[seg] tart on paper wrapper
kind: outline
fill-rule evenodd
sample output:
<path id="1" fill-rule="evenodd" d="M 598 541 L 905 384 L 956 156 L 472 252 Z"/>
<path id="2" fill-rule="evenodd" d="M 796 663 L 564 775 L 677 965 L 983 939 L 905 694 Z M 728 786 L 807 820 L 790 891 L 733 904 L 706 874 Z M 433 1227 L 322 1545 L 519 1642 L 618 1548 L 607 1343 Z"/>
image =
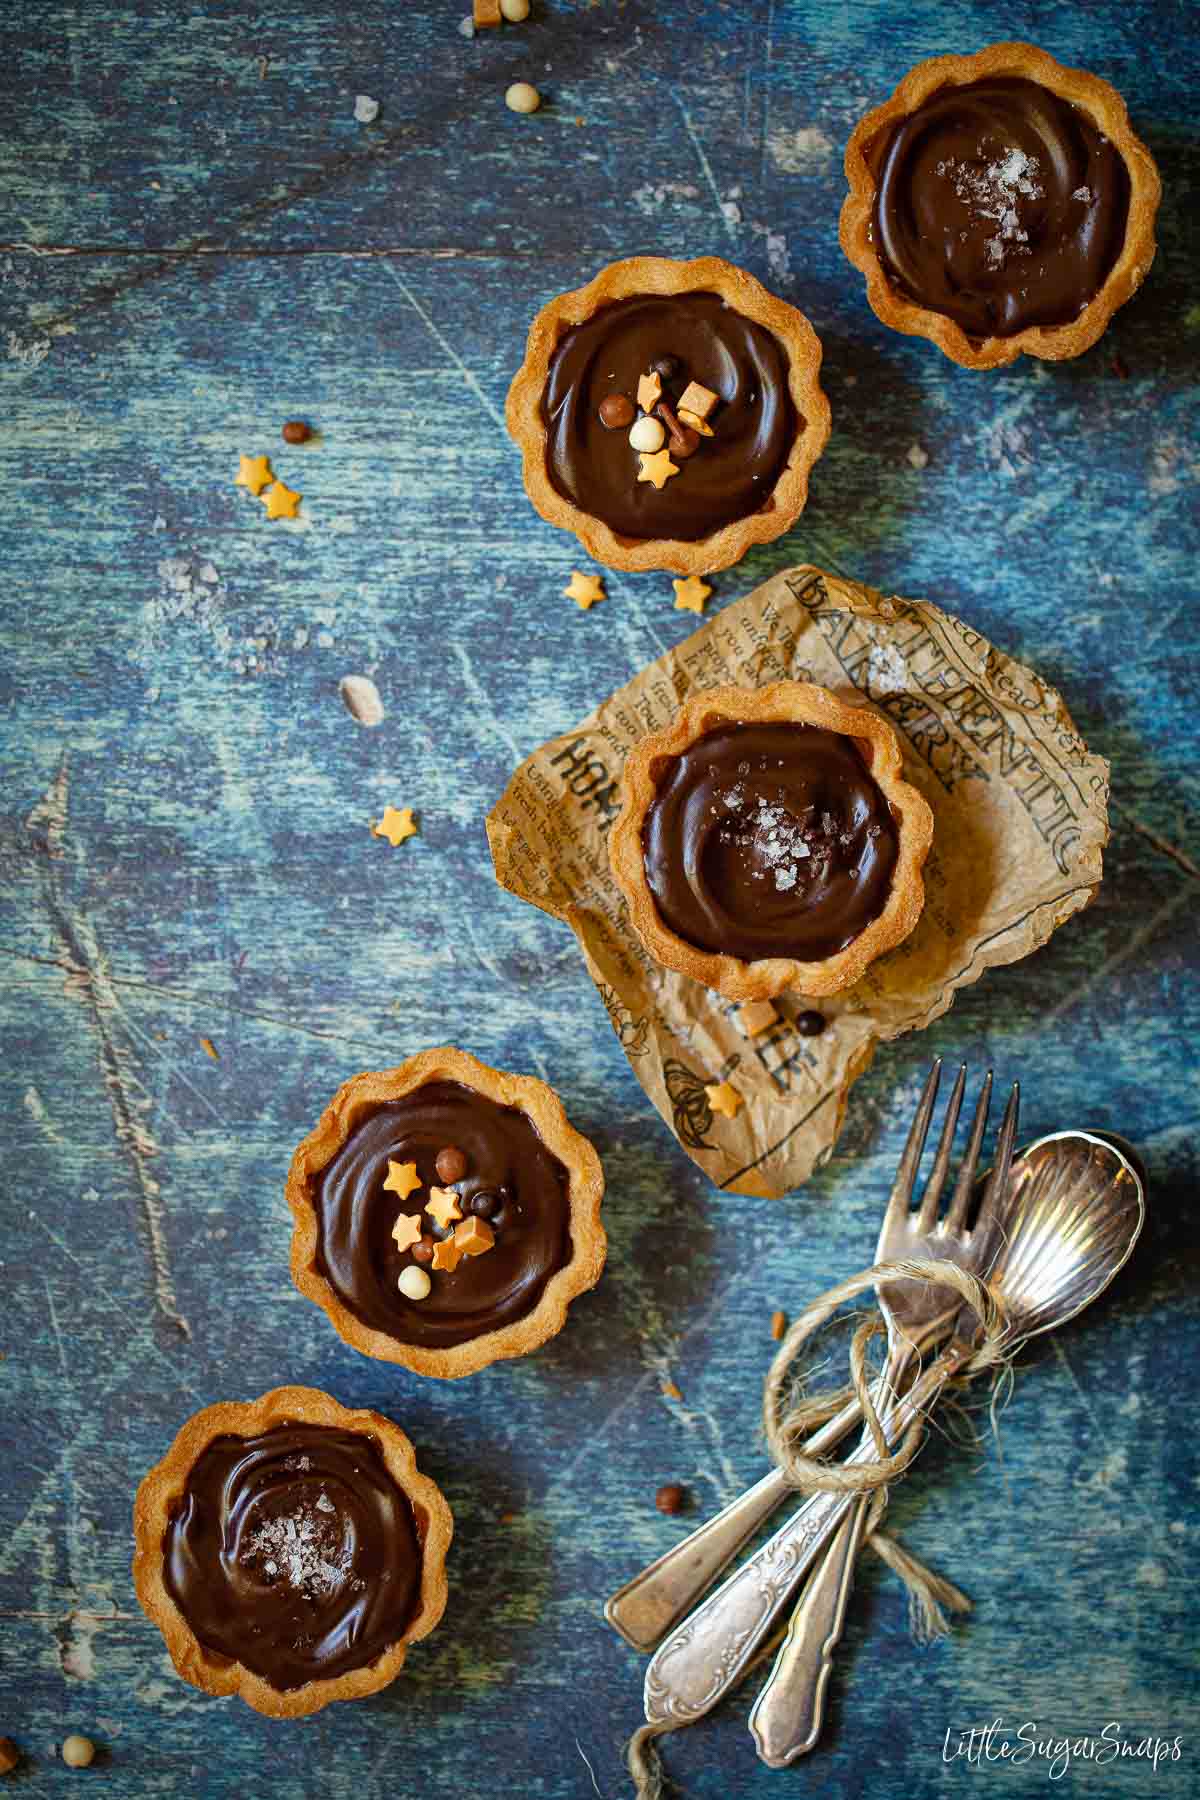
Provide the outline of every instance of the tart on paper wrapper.
<path id="1" fill-rule="evenodd" d="M 766 1000 L 793 988 L 814 999 L 836 993 L 856 983 L 871 962 L 906 939 L 918 922 L 925 898 L 921 872 L 932 841 L 934 816 L 926 800 L 903 778 L 899 742 L 891 724 L 868 707 L 851 704 L 810 683 L 780 681 L 756 690 L 719 686 L 690 696 L 670 725 L 642 740 L 627 757 L 622 782 L 622 810 L 610 834 L 609 852 L 614 876 L 629 906 L 631 923 L 648 952 L 663 966 L 694 979 L 734 1001 Z M 897 855 L 884 907 L 845 947 L 815 962 L 781 956 L 750 961 L 698 947 L 676 933 L 665 923 L 648 882 L 642 828 L 658 792 L 658 778 L 668 763 L 722 725 L 767 722 L 811 726 L 852 739 L 872 781 L 882 793 L 896 827 Z"/>

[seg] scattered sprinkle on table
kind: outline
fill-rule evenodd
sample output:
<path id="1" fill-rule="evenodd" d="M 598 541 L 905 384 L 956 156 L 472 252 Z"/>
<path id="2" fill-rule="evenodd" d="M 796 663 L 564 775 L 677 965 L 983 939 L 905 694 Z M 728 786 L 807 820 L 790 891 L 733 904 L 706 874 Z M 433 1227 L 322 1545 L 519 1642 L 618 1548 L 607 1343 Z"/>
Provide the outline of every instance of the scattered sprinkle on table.
<path id="1" fill-rule="evenodd" d="M 406 807 L 399 810 L 389 805 L 385 809 L 384 816 L 371 828 L 374 835 L 388 840 L 393 847 L 397 847 L 409 838 L 417 834 L 418 827 L 414 820 L 412 807 Z"/>
<path id="2" fill-rule="evenodd" d="M 289 420 L 282 425 L 281 434 L 284 441 L 291 445 L 298 445 L 309 441 L 313 435 L 312 427 L 306 422 L 301 420 Z"/>
<path id="3" fill-rule="evenodd" d="M 712 1111 L 731 1119 L 735 1116 L 742 1104 L 742 1099 L 738 1091 L 727 1082 L 716 1084 L 706 1085 L 704 1091 L 710 1107 Z"/>
<path id="4" fill-rule="evenodd" d="M 483 27 L 499 27 L 502 17 L 501 0 L 473 0 L 473 24 L 476 29 Z"/>
<path id="5" fill-rule="evenodd" d="M 520 114 L 531 114 L 540 108 L 541 97 L 537 89 L 528 82 L 520 81 L 511 84 L 506 91 L 505 102 L 509 109 Z"/>
<path id="6" fill-rule="evenodd" d="M 354 107 L 354 116 L 357 122 L 367 124 L 374 122 L 380 113 L 380 103 L 372 97 L 360 94 L 356 97 Z"/>
<path id="7" fill-rule="evenodd" d="M 771 1319 L 771 1335 L 774 1340 L 779 1341 L 784 1337 L 787 1327 L 786 1313 L 778 1309 L 773 1312 Z"/>
<path id="8" fill-rule="evenodd" d="M 737 1023 L 745 1035 L 753 1037 L 777 1022 L 779 1015 L 776 1009 L 769 1000 L 747 1001 L 738 1006 L 736 1013 Z"/>
<path id="9" fill-rule="evenodd" d="M 243 454 L 239 458 L 239 467 L 234 484 L 246 487 L 253 496 L 259 496 L 262 490 L 275 479 L 267 456 L 249 457 Z"/>
<path id="10" fill-rule="evenodd" d="M 597 602 L 606 599 L 602 577 L 586 575 L 576 570 L 572 572 L 571 582 L 562 591 L 564 596 L 573 599 L 584 612 Z"/>
<path id="11" fill-rule="evenodd" d="M 71 1734 L 64 1741 L 61 1747 L 62 1759 L 67 1766 L 74 1768 L 87 1768 L 92 1762 L 95 1755 L 95 1745 L 87 1737 L 77 1734 Z"/>
<path id="12" fill-rule="evenodd" d="M 655 1503 L 658 1510 L 664 1514 L 673 1515 L 683 1510 L 686 1498 L 685 1491 L 679 1483 L 670 1483 L 662 1485 L 656 1492 Z"/>
<path id="13" fill-rule="evenodd" d="M 260 498 L 269 519 L 295 517 L 302 495 L 286 487 L 282 482 L 276 479 Z"/>
<path id="14" fill-rule="evenodd" d="M 660 1390 L 664 1397 L 681 1401 L 683 1397 L 681 1391 L 671 1379 L 664 1379 L 660 1384 Z"/>
<path id="15" fill-rule="evenodd" d="M 20 1752 L 14 1741 L 7 1737 L 0 1737 L 0 1774 L 7 1774 L 15 1767 L 20 1757 Z"/>
<path id="16" fill-rule="evenodd" d="M 500 9 L 505 20 L 512 23 L 522 23 L 528 18 L 530 9 L 529 0 L 500 0 Z"/>
<path id="17" fill-rule="evenodd" d="M 203 1049 L 210 1058 L 215 1061 L 219 1060 L 219 1056 L 213 1041 L 207 1037 L 202 1036 L 199 1041 Z"/>
<path id="18" fill-rule="evenodd" d="M 712 587 L 696 576 L 690 576 L 685 580 L 674 579 L 672 583 L 676 598 L 674 604 L 676 610 L 683 610 L 698 614 L 703 613 L 706 600 L 712 592 Z"/>

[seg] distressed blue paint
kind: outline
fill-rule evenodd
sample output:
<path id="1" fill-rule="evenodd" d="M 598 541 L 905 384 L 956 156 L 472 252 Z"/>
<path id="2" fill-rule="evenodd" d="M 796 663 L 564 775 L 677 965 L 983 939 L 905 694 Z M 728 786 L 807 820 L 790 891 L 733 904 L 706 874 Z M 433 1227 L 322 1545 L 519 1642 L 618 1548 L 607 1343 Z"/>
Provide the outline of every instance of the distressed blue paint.
<path id="1" fill-rule="evenodd" d="M 767 1318 L 863 1263 L 920 1073 L 933 1051 L 1023 1077 L 1027 1131 L 1107 1120 L 1144 1144 L 1153 1182 L 1147 1239 L 1104 1306 L 1028 1358 L 996 1449 L 971 1457 L 934 1439 L 892 1508 L 904 1537 L 972 1591 L 978 1611 L 949 1645 L 913 1652 L 897 1586 L 866 1559 L 823 1750 L 786 1776 L 759 1767 L 734 1705 L 667 1751 L 692 1796 L 964 1793 L 972 1774 L 940 1760 L 947 1726 L 1034 1718 L 1048 1731 L 1184 1732 L 1184 1763 L 1097 1771 L 1093 1791 L 1183 1796 L 1196 1791 L 1195 1447 L 1184 1431 L 1195 1351 L 1196 369 L 1194 34 L 1182 4 L 982 6 L 640 0 L 538 4 L 530 26 L 466 43 L 453 6 L 176 7 L 95 3 L 4 14 L 3 238 L 82 254 L 0 253 L 1 496 L 5 557 L 2 1087 L 12 1120 L 4 1234 L 4 1480 L 0 1487 L 0 1724 L 34 1755 L 21 1792 L 58 1792 L 50 1745 L 76 1727 L 107 1745 L 109 1794 L 572 1797 L 592 1792 L 578 1740 L 606 1797 L 621 1793 L 619 1742 L 637 1720 L 641 1665 L 599 1622 L 601 1598 L 683 1527 L 652 1509 L 659 1481 L 684 1479 L 706 1509 L 757 1473 L 755 1386 L 768 1358 Z M 1090 743 L 1114 760 L 1114 837 L 1098 901 L 1025 965 L 992 973 L 923 1038 L 888 1046 L 859 1086 L 832 1166 L 782 1207 L 717 1195 L 668 1139 L 626 1066 L 565 931 L 494 888 L 481 823 L 515 763 L 687 629 L 664 578 L 611 575 L 607 605 L 581 616 L 558 593 L 579 555 L 529 510 L 498 415 L 531 311 L 615 254 L 726 253 L 807 309 L 823 338 L 836 428 L 799 528 L 718 581 L 719 601 L 804 558 L 953 607 L 1060 687 Z M 312 1381 L 403 1421 L 458 1516 L 447 1622 L 385 1696 L 290 1729 L 196 1695 L 173 1679 L 127 1582 L 131 1491 L 188 1411 L 283 1380 Z M 612 1255 L 604 1282 L 539 1356 L 445 1389 L 358 1359 L 288 1285 L 282 1181 L 291 1149 L 344 1076 L 445 1039 L 552 1079 L 606 1158 Z M 1166 194 L 1154 274 L 1099 348 L 1077 363 L 972 375 L 878 326 L 836 244 L 840 148 L 854 119 L 920 57 L 1004 31 L 1111 76 L 1162 165 Z M 307 528 L 271 527 L 231 480 L 238 451 L 266 450 L 304 500 Z M 392 853 L 365 830 L 387 799 L 419 807 L 422 839 Z M 350 720 L 336 682 L 370 671 L 388 710 L 376 733 Z M 514 75 L 536 79 L 550 104 L 516 120 L 499 98 Z M 285 451 L 277 425 L 297 413 L 321 427 L 320 444 Z M 993 1774 L 1013 1800 L 1047 1791 L 1034 1766 Z M 377 126 L 353 123 L 356 91 L 383 102 Z M 162 1213 L 158 1294 L 147 1218 Z"/>

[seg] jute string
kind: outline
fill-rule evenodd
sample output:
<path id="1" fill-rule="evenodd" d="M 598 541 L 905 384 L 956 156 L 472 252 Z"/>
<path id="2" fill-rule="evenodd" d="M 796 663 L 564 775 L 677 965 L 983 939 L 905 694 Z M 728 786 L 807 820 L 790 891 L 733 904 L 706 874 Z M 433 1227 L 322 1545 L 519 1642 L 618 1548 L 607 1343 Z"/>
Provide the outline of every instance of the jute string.
<path id="1" fill-rule="evenodd" d="M 928 1643 L 950 1632 L 947 1614 L 971 1611 L 971 1601 L 954 1585 L 928 1568 L 880 1527 L 887 1508 L 888 1484 L 906 1471 L 921 1446 L 926 1418 L 918 1412 L 895 1450 L 890 1452 L 871 1392 L 867 1361 L 868 1346 L 885 1328 L 877 1310 L 854 1330 L 849 1352 L 849 1385 L 792 1400 L 793 1366 L 802 1347 L 847 1302 L 882 1283 L 904 1279 L 952 1290 L 973 1307 L 981 1327 L 975 1350 L 955 1371 L 956 1381 L 990 1370 L 999 1375 L 1007 1366 L 1013 1347 L 1004 1310 L 997 1296 L 977 1278 L 951 1262 L 898 1260 L 874 1265 L 822 1294 L 789 1327 L 771 1364 L 764 1383 L 762 1415 L 764 1436 L 774 1461 L 798 1493 L 872 1494 L 863 1537 L 908 1589 L 911 1631 L 917 1643 Z M 798 1446 L 856 1396 L 876 1451 L 875 1458 L 850 1465 L 806 1456 Z M 677 1727 L 664 1723 L 642 1725 L 627 1745 L 626 1760 L 639 1800 L 659 1800 L 664 1780 L 652 1740 Z M 747 1667 L 746 1676 L 775 1654 L 786 1625 Z"/>

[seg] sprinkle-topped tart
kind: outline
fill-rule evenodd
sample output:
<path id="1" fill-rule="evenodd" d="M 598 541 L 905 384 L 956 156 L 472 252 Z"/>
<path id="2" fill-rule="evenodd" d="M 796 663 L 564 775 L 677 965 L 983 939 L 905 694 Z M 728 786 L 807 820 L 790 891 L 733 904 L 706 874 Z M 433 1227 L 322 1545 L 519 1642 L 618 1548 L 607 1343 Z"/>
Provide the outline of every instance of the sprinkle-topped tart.
<path id="1" fill-rule="evenodd" d="M 297 1287 L 326 1311 L 343 1338 L 367 1354 L 404 1363 L 420 1373 L 454 1377 L 535 1348 L 563 1326 L 569 1301 L 596 1282 L 603 1266 L 606 1242 L 599 1218 L 604 1179 L 595 1150 L 569 1125 L 554 1091 L 533 1078 L 503 1074 L 454 1049 L 423 1052 L 395 1070 L 361 1075 L 344 1086 L 294 1156 L 286 1190 L 295 1220 L 291 1268 Z"/>
<path id="2" fill-rule="evenodd" d="M 532 325 L 525 360 L 509 391 L 508 428 L 523 449 L 526 489 L 542 517 L 574 531 L 595 559 L 619 568 L 667 568 L 682 574 L 708 572 L 736 561 L 751 543 L 768 541 L 788 529 L 804 506 L 809 471 L 829 436 L 829 408 L 818 382 L 821 347 L 806 319 L 733 266 L 713 257 L 680 264 L 663 258 L 636 258 L 610 265 L 586 287 L 549 302 Z"/>
<path id="3" fill-rule="evenodd" d="M 350 1412 L 316 1389 L 279 1388 L 250 1404 L 220 1403 L 188 1420 L 165 1458 L 142 1481 L 135 1506 L 134 1580 L 142 1607 L 162 1631 L 178 1673 L 212 1694 L 238 1693 L 256 1710 L 276 1716 L 302 1716 L 331 1702 L 377 1691 L 398 1674 L 410 1643 L 428 1634 L 441 1616 L 447 1598 L 444 1564 L 453 1526 L 449 1509 L 435 1484 L 417 1471 L 412 1446 L 400 1428 L 373 1412 Z"/>
<path id="4" fill-rule="evenodd" d="M 887 103 L 859 122 L 846 149 L 846 170 L 851 189 L 842 213 L 841 240 L 846 254 L 868 277 L 868 299 L 879 317 L 900 330 L 927 336 L 959 363 L 980 368 L 1011 362 L 1022 351 L 1049 359 L 1075 356 L 1098 339 L 1115 309 L 1133 294 L 1154 259 L 1153 223 L 1161 188 L 1154 162 L 1130 128 L 1124 103 L 1109 84 L 1083 71 L 1067 69 L 1031 45 L 1012 43 L 993 46 L 973 57 L 937 57 L 910 72 Z"/>
<path id="5" fill-rule="evenodd" d="M 782 682 L 760 690 L 716 689 L 692 697 L 671 726 L 638 744 L 626 763 L 622 812 L 609 839 L 614 873 L 628 900 L 634 926 L 655 959 L 737 1000 L 768 999 L 791 986 L 813 996 L 837 992 L 857 980 L 871 961 L 911 933 L 923 905 L 922 869 L 932 836 L 932 815 L 926 801 L 901 777 L 898 741 L 887 721 L 810 684 Z"/>

